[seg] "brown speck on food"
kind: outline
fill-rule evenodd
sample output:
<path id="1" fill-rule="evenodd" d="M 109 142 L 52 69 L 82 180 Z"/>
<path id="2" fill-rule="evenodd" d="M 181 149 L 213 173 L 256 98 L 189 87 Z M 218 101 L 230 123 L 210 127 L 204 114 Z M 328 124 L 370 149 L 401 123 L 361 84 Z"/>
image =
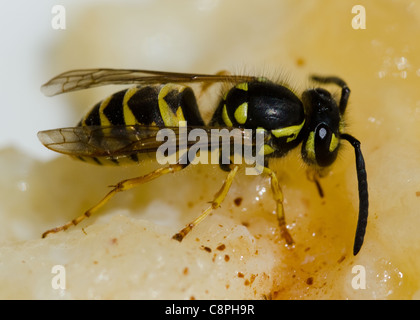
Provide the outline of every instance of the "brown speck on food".
<path id="1" fill-rule="evenodd" d="M 243 278 L 244 276 L 244 274 L 240 272 L 237 273 L 237 274 L 239 278 Z"/>
<path id="2" fill-rule="evenodd" d="M 224 259 L 227 263 L 230 259 L 230 256 L 226 254 L 224 257 Z"/>
<path id="3" fill-rule="evenodd" d="M 195 298 L 196 297 L 192 296 L 191 295 L 190 300 L 195 300 Z"/>
<path id="4" fill-rule="evenodd" d="M 337 261 L 339 263 L 343 262 L 345 259 L 346 258 L 345 255 L 341 256 Z"/>
<path id="5" fill-rule="evenodd" d="M 257 276 L 258 275 L 252 274 L 251 275 L 250 280 L 250 284 L 252 284 L 253 283 Z"/>
<path id="6" fill-rule="evenodd" d="M 300 57 L 296 59 L 296 65 L 300 67 L 304 66 L 306 62 L 305 61 L 303 58 Z"/>
<path id="7" fill-rule="evenodd" d="M 234 199 L 234 204 L 239 207 L 241 204 L 243 199 L 242 197 L 238 197 Z"/>
<path id="8" fill-rule="evenodd" d="M 311 285 L 313 284 L 313 277 L 309 277 L 308 279 L 307 277 L 306 284 Z"/>
<path id="9" fill-rule="evenodd" d="M 186 275 L 187 275 L 189 271 L 188 267 L 185 267 L 183 271 L 183 274 Z"/>
<path id="10" fill-rule="evenodd" d="M 211 248 L 204 246 L 206 247 L 202 247 L 204 250 L 210 253 L 212 252 Z"/>
<path id="11" fill-rule="evenodd" d="M 416 194 L 417 197 L 420 197 L 420 191 L 417 191 Z"/>
<path id="12" fill-rule="evenodd" d="M 116 238 L 112 238 L 111 240 L 111 244 L 118 244 L 118 239 Z"/>
<path id="13" fill-rule="evenodd" d="M 217 250 L 222 251 L 226 248 L 225 244 L 222 244 L 218 246 L 217 249 Z"/>
<path id="14" fill-rule="evenodd" d="M 242 222 L 241 224 L 246 227 L 249 227 L 249 223 L 247 222 Z"/>

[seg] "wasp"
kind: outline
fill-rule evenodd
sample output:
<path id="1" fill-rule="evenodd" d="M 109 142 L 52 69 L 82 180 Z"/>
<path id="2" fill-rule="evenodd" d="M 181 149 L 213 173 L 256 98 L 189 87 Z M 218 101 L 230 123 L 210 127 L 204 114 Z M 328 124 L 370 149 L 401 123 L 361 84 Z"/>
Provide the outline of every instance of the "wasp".
<path id="1" fill-rule="evenodd" d="M 269 160 L 286 156 L 289 151 L 301 145 L 301 157 L 316 172 L 322 172 L 334 162 L 340 149 L 342 140 L 346 140 L 354 147 L 359 199 L 359 211 L 353 250 L 355 256 L 363 245 L 367 222 L 369 201 L 366 168 L 359 141 L 351 135 L 345 132 L 344 117 L 350 94 L 350 90 L 345 81 L 336 76 L 310 76 L 311 81 L 320 84 L 304 91 L 299 98 L 287 84 L 274 82 L 261 77 L 228 74 L 223 72 L 211 75 L 123 69 L 84 69 L 65 72 L 55 77 L 42 86 L 42 91 L 49 96 L 106 85 L 130 84 L 135 86 L 113 94 L 95 105 L 76 126 L 39 132 L 38 137 L 45 146 L 54 151 L 72 156 L 80 160 L 103 165 L 128 163 L 141 164 L 143 155 L 153 153 L 163 144 L 155 139 L 162 128 L 170 128 L 179 133 L 180 123 L 187 123 L 186 130 L 201 128 L 210 134 L 210 128 L 238 129 L 241 133 L 249 129 L 265 132 L 263 146 L 256 151 L 264 154 L 263 172 L 270 180 L 281 236 L 289 247 L 295 243 L 287 228 L 283 204 L 283 194 L 276 173 L 269 168 Z M 118 182 L 98 203 L 76 218 L 61 226 L 46 231 L 43 236 L 64 230 L 83 221 L 101 208 L 116 194 L 168 174 L 177 172 L 185 168 L 191 163 L 191 159 L 161 167 L 148 174 Z M 219 207 L 225 198 L 240 167 L 220 157 L 220 168 L 227 171 L 227 177 L 207 209 L 172 238 L 180 241 L 211 212 Z M 202 89 L 216 83 L 223 83 L 227 87 L 209 122 L 205 123 L 199 109 L 192 83 L 202 84 Z M 341 89 L 341 96 L 337 99 L 321 85 L 334 85 Z M 179 135 L 175 135 L 175 140 L 179 143 Z"/>

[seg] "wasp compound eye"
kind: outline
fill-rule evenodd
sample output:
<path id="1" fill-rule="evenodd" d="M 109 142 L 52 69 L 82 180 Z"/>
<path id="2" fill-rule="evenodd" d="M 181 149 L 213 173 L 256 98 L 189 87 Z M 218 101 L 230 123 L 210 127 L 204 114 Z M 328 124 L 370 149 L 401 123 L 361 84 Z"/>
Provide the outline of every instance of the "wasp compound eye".
<path id="1" fill-rule="evenodd" d="M 339 139 L 326 124 L 322 123 L 316 127 L 314 135 L 314 140 L 315 153 L 316 161 L 319 166 L 324 167 L 331 165 L 335 160 L 337 156 L 338 147 Z"/>

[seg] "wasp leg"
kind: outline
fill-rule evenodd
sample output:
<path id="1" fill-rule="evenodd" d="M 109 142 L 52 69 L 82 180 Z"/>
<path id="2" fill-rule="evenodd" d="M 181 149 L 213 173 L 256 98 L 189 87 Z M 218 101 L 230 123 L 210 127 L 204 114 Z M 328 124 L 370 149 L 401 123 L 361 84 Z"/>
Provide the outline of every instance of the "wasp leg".
<path id="1" fill-rule="evenodd" d="M 160 168 L 146 175 L 121 181 L 113 187 L 113 189 L 98 203 L 85 212 L 84 214 L 78 217 L 59 227 L 48 230 L 42 234 L 42 238 L 45 238 L 48 234 L 52 233 L 56 233 L 61 231 L 66 230 L 70 227 L 78 224 L 85 219 L 89 217 L 107 203 L 115 194 L 119 192 L 128 190 L 145 183 L 160 177 L 166 174 L 173 173 L 179 171 L 183 169 L 188 165 L 185 164 L 174 164 L 166 167 Z"/>
<path id="2" fill-rule="evenodd" d="M 319 172 L 310 168 L 308 168 L 307 172 L 306 170 L 307 179 L 310 181 L 315 183 L 319 195 L 322 199 L 324 197 L 324 193 L 323 189 L 319 180 L 321 176 Z"/>
<path id="3" fill-rule="evenodd" d="M 237 166 L 233 166 L 222 186 L 220 190 L 216 194 L 210 206 L 205 210 L 204 210 L 202 214 L 190 223 L 178 233 L 173 236 L 173 239 L 181 242 L 183 239 L 192 229 L 194 227 L 206 218 L 213 210 L 217 209 L 224 200 L 230 188 L 239 167 Z"/>
<path id="4" fill-rule="evenodd" d="M 280 229 L 281 236 L 282 236 L 288 246 L 293 246 L 294 242 L 290 234 L 287 229 L 283 205 L 283 194 L 276 175 L 272 170 L 267 167 L 264 167 L 263 173 L 269 176 L 271 181 L 271 186 L 273 194 L 274 199 L 276 202 L 276 211 Z"/>

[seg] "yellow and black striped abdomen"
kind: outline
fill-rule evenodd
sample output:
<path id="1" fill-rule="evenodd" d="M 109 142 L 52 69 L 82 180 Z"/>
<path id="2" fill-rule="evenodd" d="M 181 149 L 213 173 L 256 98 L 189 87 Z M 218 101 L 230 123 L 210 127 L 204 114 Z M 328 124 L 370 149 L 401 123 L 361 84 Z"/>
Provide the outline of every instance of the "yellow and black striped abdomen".
<path id="1" fill-rule="evenodd" d="M 160 128 L 165 127 L 178 127 L 180 121 L 187 121 L 187 125 L 192 126 L 203 126 L 204 122 L 199 112 L 196 99 L 193 90 L 189 87 L 176 84 L 159 84 L 161 85 L 138 86 L 115 93 L 95 105 L 79 123 L 78 126 L 83 126 L 118 127 L 118 135 L 124 140 L 123 128 L 120 126 L 155 126 Z M 110 155 L 106 157 L 97 157 L 93 156 L 89 159 L 85 157 L 78 157 L 79 160 L 87 161 L 99 164 L 127 164 L 127 160 L 133 162 L 138 162 L 142 160 L 138 151 L 133 151 L 132 154 L 122 156 Z M 96 134 L 97 139 L 96 144 L 101 144 L 101 134 Z M 100 146 L 105 149 L 107 146 Z"/>
<path id="2" fill-rule="evenodd" d="M 163 85 L 139 86 L 117 92 L 95 105 L 91 110 L 79 123 L 79 125 L 92 126 L 145 125 L 168 126 L 178 126 L 179 121 L 187 121 L 189 125 L 199 126 L 204 124 L 198 109 L 197 103 L 192 89 L 186 86 L 174 84 L 167 84 Z"/>

